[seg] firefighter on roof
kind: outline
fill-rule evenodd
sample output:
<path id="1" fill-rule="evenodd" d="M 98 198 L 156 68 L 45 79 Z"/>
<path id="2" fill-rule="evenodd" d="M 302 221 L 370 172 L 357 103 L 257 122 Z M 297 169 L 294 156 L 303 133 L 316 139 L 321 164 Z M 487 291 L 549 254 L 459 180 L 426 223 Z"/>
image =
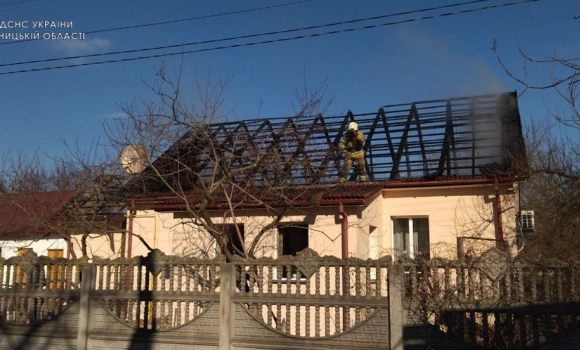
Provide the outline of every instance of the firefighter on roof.
<path id="1" fill-rule="evenodd" d="M 351 122 L 349 125 L 349 129 L 343 138 L 339 145 L 340 151 L 346 150 L 346 153 L 342 171 L 339 178 L 340 182 L 345 182 L 354 161 L 357 165 L 360 181 L 366 181 L 366 177 L 365 156 L 363 148 L 364 138 L 364 134 L 359 130 L 356 122 Z"/>

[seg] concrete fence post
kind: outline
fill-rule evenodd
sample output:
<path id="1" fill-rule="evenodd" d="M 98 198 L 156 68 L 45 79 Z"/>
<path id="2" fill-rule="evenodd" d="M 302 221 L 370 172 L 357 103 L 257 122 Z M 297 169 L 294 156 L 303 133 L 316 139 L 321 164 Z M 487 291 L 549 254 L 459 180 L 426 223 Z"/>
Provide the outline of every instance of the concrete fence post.
<path id="1" fill-rule="evenodd" d="M 81 291 L 79 304 L 80 304 L 79 318 L 77 338 L 77 350 L 89 350 L 89 339 L 91 311 L 91 293 L 95 285 L 95 267 L 91 264 L 87 264 L 82 269 Z"/>
<path id="2" fill-rule="evenodd" d="M 232 350 L 232 340 L 235 328 L 235 308 L 233 298 L 236 291 L 236 284 L 235 267 L 233 264 L 223 263 L 220 268 L 220 302 L 219 327 L 220 331 L 219 340 L 219 350 Z"/>
<path id="3" fill-rule="evenodd" d="M 389 320 L 390 350 L 404 350 L 403 333 L 404 323 L 403 305 L 402 301 L 404 288 L 402 272 L 401 267 L 397 265 L 391 265 L 388 271 L 388 288 L 389 310 Z"/>

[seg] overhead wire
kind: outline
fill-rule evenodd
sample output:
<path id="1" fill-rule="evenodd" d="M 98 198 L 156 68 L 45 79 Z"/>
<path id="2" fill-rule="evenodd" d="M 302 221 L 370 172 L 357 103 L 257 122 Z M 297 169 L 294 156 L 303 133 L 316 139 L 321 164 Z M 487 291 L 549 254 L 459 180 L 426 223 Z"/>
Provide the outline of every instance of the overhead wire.
<path id="1" fill-rule="evenodd" d="M 266 10 L 293 5 L 315 1 L 313 0 L 304 0 L 302 1 L 298 1 L 287 3 L 275 5 L 265 6 L 256 8 L 234 11 L 216 14 L 205 15 L 201 16 L 182 19 L 166 21 L 144 24 L 129 26 L 112 28 L 107 29 L 95 30 L 86 32 L 86 34 L 90 34 L 106 32 L 139 28 L 162 25 L 178 23 L 197 20 L 206 19 L 225 16 L 245 13 L 257 11 Z"/>
<path id="2" fill-rule="evenodd" d="M 466 2 L 452 4 L 415 10 L 400 12 L 392 14 L 382 15 L 351 20 L 304 27 L 290 29 L 278 31 L 272 31 L 268 32 L 215 39 L 161 46 L 127 50 L 90 54 L 35 60 L 0 64 L 0 67 L 14 66 L 18 65 L 42 63 L 73 59 L 88 58 L 131 53 L 142 52 L 191 46 L 195 45 L 210 44 L 229 41 L 282 34 L 286 34 L 301 31 L 311 30 L 361 22 L 380 19 L 425 12 L 454 7 L 481 2 L 486 2 L 491 0 L 471 0 Z"/>
<path id="3" fill-rule="evenodd" d="M 271 39 L 260 41 L 235 44 L 199 49 L 187 50 L 183 50 L 175 52 L 167 52 L 143 56 L 120 58 L 100 61 L 86 62 L 57 66 L 53 66 L 1 72 L 0 75 L 16 74 L 86 66 L 133 61 L 147 59 L 189 54 L 243 47 L 260 45 L 304 39 L 377 28 L 438 18 L 461 14 L 470 13 L 504 7 L 539 1 L 541 0 L 522 0 L 511 2 L 461 10 L 402 20 L 368 25 L 360 27 L 341 29 L 324 32 L 301 35 L 291 37 Z M 16 65 L 41 63 L 72 59 L 97 57 L 101 56 L 118 54 L 131 53 L 187 46 L 211 43 L 215 43 L 232 40 L 252 38 L 263 36 L 270 36 L 278 34 L 285 34 L 298 31 L 317 29 L 344 24 L 361 22 L 377 18 L 400 16 L 400 14 L 385 15 L 315 26 L 305 27 L 275 32 L 253 34 L 230 38 L 225 38 L 192 43 L 170 45 L 161 47 L 140 49 L 87 55 L 73 56 L 62 58 L 56 58 L 24 62 L 0 64 L 0 67 L 12 66 Z M 488 1 L 489 0 L 475 0 L 462 3 L 462 5 Z M 403 14 L 425 12 L 429 9 L 420 9 L 422 10 L 407 11 Z M 457 4 L 452 4 L 439 7 L 431 8 L 431 10 L 455 6 L 460 6 Z"/>
<path id="4" fill-rule="evenodd" d="M 313 0 L 304 0 L 287 3 L 254 8 L 235 11 L 213 14 L 194 17 L 165 21 L 149 23 L 140 24 L 129 26 L 117 27 L 93 30 L 84 32 L 84 34 L 93 34 L 107 32 L 142 28 L 163 25 L 179 23 L 198 20 L 202 19 L 206 19 L 252 12 L 257 11 L 268 10 L 276 8 L 300 4 L 315 1 Z M 6 45 L 20 43 L 25 43 L 35 41 L 34 40 L 27 40 L 7 42 L 0 43 L 0 45 Z M 33 1 L 37 1 L 35 0 L 24 0 L 20 2 Z"/>
<path id="5" fill-rule="evenodd" d="M 10 2 L 0 3 L 0 7 L 1 6 L 13 5 L 28 2 L 38 1 L 36 0 L 21 0 L 19 1 L 14 1 Z"/>

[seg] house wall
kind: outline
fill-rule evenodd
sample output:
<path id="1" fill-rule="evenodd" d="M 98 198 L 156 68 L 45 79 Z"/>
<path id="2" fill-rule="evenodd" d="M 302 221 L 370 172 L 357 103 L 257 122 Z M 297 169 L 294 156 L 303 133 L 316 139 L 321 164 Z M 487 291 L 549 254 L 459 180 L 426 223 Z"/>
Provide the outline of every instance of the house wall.
<path id="1" fill-rule="evenodd" d="M 495 245 L 496 231 L 499 227 L 495 219 L 497 204 L 494 185 L 486 186 L 462 186 L 438 188 L 386 189 L 367 199 L 367 206 L 345 206 L 344 210 L 348 217 L 348 255 L 363 258 L 376 258 L 393 253 L 392 218 L 424 217 L 429 219 L 430 256 L 457 257 L 457 237 L 469 237 L 463 240 L 463 253 L 476 254 Z M 133 222 L 133 231 L 143 237 L 152 248 L 157 248 L 168 254 L 211 258 L 215 256 L 215 244 L 209 236 L 187 224 L 189 218 L 183 213 L 162 213 L 138 209 Z M 305 223 L 309 225 L 309 246 L 320 254 L 342 257 L 341 223 L 342 219 L 337 206 L 292 209 L 281 223 Z M 499 188 L 503 235 L 513 253 L 516 249 L 515 238 L 515 195 L 510 187 L 504 186 Z M 246 242 L 248 246 L 260 229 L 271 220 L 261 210 L 239 212 L 236 223 L 244 223 Z M 256 255 L 276 257 L 277 230 L 271 230 L 262 237 Z M 148 250 L 138 239 L 132 238 L 132 256 L 147 254 Z M 214 223 L 234 223 L 232 218 L 223 219 L 223 213 L 213 214 Z"/>
<path id="2" fill-rule="evenodd" d="M 384 216 L 383 226 L 385 230 L 382 236 L 383 247 L 392 249 L 392 229 L 391 220 L 395 217 L 427 217 L 429 221 L 429 235 L 431 246 L 431 256 L 451 257 L 457 257 L 457 237 L 464 237 L 463 244 L 463 250 L 465 254 L 472 253 L 477 255 L 495 245 L 496 231 L 500 229 L 496 219 L 497 205 L 494 185 L 489 186 L 469 186 L 426 189 L 385 190 L 382 195 Z M 513 254 L 517 249 L 515 239 L 516 198 L 511 187 L 504 186 L 498 189 L 500 201 L 501 222 L 504 238 L 508 243 L 508 248 Z"/>
<path id="3" fill-rule="evenodd" d="M 121 257 L 123 253 L 126 249 L 124 245 L 124 238 L 122 233 L 112 233 L 110 234 L 90 234 L 86 239 L 86 253 L 88 257 L 92 258 L 92 257 L 113 258 Z M 71 238 L 74 251 L 77 257 L 83 256 L 82 245 L 82 235 L 76 235 Z"/>
<path id="4" fill-rule="evenodd" d="M 0 240 L 1 257 L 7 259 L 18 255 L 18 250 L 22 248 L 31 248 L 38 256 L 47 256 L 47 251 L 50 249 L 63 249 L 63 256 L 66 257 L 68 249 L 67 245 L 64 239 L 60 238 L 45 238 L 47 239 L 29 240 Z"/>
<path id="5" fill-rule="evenodd" d="M 82 256 L 81 241 L 80 237 L 73 236 L 71 240 L 73 244 L 74 253 L 70 251 L 66 241 L 62 238 L 50 238 L 34 240 L 4 240 L 0 241 L 1 257 L 6 258 L 17 256 L 19 248 L 31 248 L 38 256 L 47 256 L 49 249 L 63 249 L 63 257 L 68 258 L 72 257 L 75 253 L 77 258 Z M 92 257 L 98 256 L 105 258 L 115 258 L 120 256 L 123 249 L 123 241 L 122 234 L 113 234 L 110 236 L 97 235 L 87 238 L 87 256 Z"/>
<path id="6" fill-rule="evenodd" d="M 210 258 L 214 257 L 216 248 L 213 239 L 201 231 L 188 224 L 189 218 L 181 213 L 158 213 L 147 210 L 138 210 L 133 222 L 133 229 L 135 233 L 142 236 L 152 248 L 157 248 L 169 254 Z M 338 216 L 338 210 L 333 208 L 319 208 L 316 213 L 294 210 L 281 221 L 282 224 L 308 224 L 310 229 L 309 236 L 309 245 L 323 255 L 341 255 L 341 246 L 340 223 Z M 251 242 L 261 228 L 271 220 L 260 211 L 247 211 L 236 218 L 236 222 L 244 224 L 246 243 Z M 257 255 L 275 257 L 275 253 L 278 242 L 276 230 L 272 230 L 263 236 L 261 243 L 257 250 Z M 147 248 L 137 239 L 133 237 L 132 248 L 132 255 L 144 255 L 148 253 Z M 224 219 L 216 212 L 213 218 L 215 223 L 231 224 L 235 222 L 230 218 Z M 356 218 L 355 209 L 349 208 L 347 210 L 353 213 L 350 217 Z"/>
<path id="7" fill-rule="evenodd" d="M 71 238 L 74 252 L 69 251 L 69 247 L 64 239 L 55 237 L 35 240 L 1 240 L 0 245 L 1 253 L 0 257 L 7 258 L 17 256 L 19 248 L 31 248 L 38 256 L 47 256 L 49 249 L 63 249 L 63 257 L 68 258 L 75 256 L 79 257 L 83 256 L 81 246 L 81 236 L 73 236 Z M 115 233 L 110 235 L 92 235 L 87 238 L 87 256 L 92 257 L 98 256 L 105 258 L 115 258 L 121 256 L 121 251 L 124 250 L 122 234 Z"/>

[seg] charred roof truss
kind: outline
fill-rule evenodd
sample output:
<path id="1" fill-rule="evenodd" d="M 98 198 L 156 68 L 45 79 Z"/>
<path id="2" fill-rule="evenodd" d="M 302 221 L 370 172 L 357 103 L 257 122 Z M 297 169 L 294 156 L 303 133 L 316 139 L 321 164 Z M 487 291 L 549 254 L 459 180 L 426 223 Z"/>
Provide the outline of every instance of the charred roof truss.
<path id="1" fill-rule="evenodd" d="M 384 106 L 375 113 L 355 114 L 349 111 L 345 116 L 304 116 L 289 118 L 276 118 L 226 122 L 207 125 L 207 135 L 211 135 L 211 140 L 202 140 L 204 152 L 196 149 L 192 158 L 198 164 L 194 167 L 201 174 L 208 174 L 218 168 L 225 172 L 240 169 L 259 159 L 265 164 L 250 171 L 232 180 L 244 182 L 262 181 L 276 184 L 299 185 L 336 182 L 343 158 L 338 145 L 350 121 L 356 121 L 366 138 L 364 144 L 368 178 L 373 181 L 393 181 L 419 178 L 429 180 L 454 177 L 522 177 L 526 172 L 525 152 L 516 92 L 499 94 L 436 100 Z M 174 145 L 172 154 L 182 154 L 191 153 L 191 142 L 180 145 Z M 195 134 L 191 132 L 182 139 L 191 141 Z M 203 153 L 218 152 L 218 158 Z M 223 163 L 216 167 L 215 163 L 217 158 Z"/>

